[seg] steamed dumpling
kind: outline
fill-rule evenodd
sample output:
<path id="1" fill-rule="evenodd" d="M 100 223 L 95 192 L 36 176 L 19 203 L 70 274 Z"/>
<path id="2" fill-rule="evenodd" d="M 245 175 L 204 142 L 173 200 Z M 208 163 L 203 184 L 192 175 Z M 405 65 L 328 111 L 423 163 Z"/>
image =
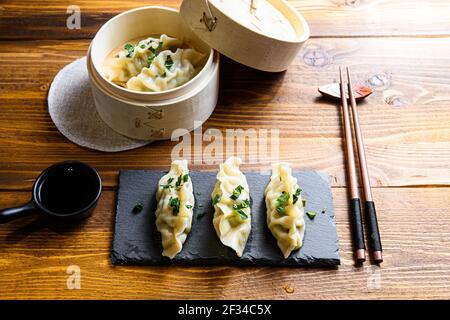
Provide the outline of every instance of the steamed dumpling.
<path id="1" fill-rule="evenodd" d="M 251 223 L 250 200 L 249 189 L 245 175 L 240 170 L 241 159 L 236 157 L 231 157 L 221 164 L 217 177 L 217 182 L 211 195 L 215 211 L 214 213 L 213 224 L 219 238 L 223 244 L 233 249 L 240 258 L 245 248 L 251 229 Z"/>
<path id="2" fill-rule="evenodd" d="M 136 45 L 126 44 L 124 50 L 120 51 L 118 55 L 109 66 L 107 77 L 110 81 L 135 91 L 152 92 L 163 91 L 177 87 L 191 80 L 198 72 L 204 59 L 204 55 L 192 49 L 182 49 L 183 43 L 178 39 L 169 37 L 163 33 L 159 39 L 151 37 L 140 41 Z"/>
<path id="3" fill-rule="evenodd" d="M 157 201 L 156 220 L 156 225 L 158 230 L 161 234 L 163 251 L 162 255 L 173 259 L 182 249 L 182 247 L 191 229 L 193 210 L 195 203 L 193 192 L 193 186 L 190 178 L 186 160 L 176 160 L 172 162 L 170 171 L 160 179 L 156 196 Z"/>
<path id="4" fill-rule="evenodd" d="M 144 67 L 138 75 L 131 78 L 126 84 L 128 89 L 139 91 L 154 91 L 154 92 L 167 90 L 178 87 L 192 79 L 197 72 L 193 64 L 198 62 L 204 56 L 192 49 L 177 49 L 174 54 L 171 50 L 163 51 L 154 59 L 149 67 Z"/>
<path id="5" fill-rule="evenodd" d="M 272 165 L 272 175 L 269 183 L 265 191 L 265 199 L 267 211 L 267 224 L 270 231 L 277 241 L 279 247 L 286 259 L 290 255 L 292 251 L 299 249 L 303 244 L 303 239 L 305 230 L 304 211 L 304 206 L 301 194 L 301 190 L 297 183 L 297 179 L 292 176 L 291 167 L 286 163 L 280 163 Z"/>

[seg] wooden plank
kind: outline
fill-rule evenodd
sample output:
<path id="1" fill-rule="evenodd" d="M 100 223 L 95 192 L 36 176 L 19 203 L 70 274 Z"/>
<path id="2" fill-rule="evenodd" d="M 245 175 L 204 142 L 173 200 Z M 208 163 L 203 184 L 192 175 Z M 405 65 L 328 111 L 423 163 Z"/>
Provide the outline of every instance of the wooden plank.
<path id="1" fill-rule="evenodd" d="M 346 186 L 339 109 L 334 103 L 318 98 L 317 86 L 337 80 L 337 65 L 350 65 L 356 80 L 374 86 L 375 92 L 360 108 L 361 123 L 364 133 L 373 186 L 449 185 L 450 142 L 450 81 L 446 73 L 450 66 L 450 38 L 411 39 L 407 38 L 333 39 L 311 39 L 286 73 L 270 74 L 256 71 L 242 66 L 227 59 L 222 59 L 221 94 L 217 108 L 203 129 L 218 128 L 223 134 L 228 129 L 239 128 L 256 130 L 278 128 L 280 137 L 279 158 L 296 166 L 324 171 L 332 177 L 333 186 Z M 24 41 L 20 42 L 0 42 L 0 97 L 2 101 L 0 119 L 0 189 L 30 189 L 34 178 L 43 169 L 54 162 L 70 159 L 80 159 L 98 168 L 107 187 L 115 187 L 118 170 L 122 168 L 167 168 L 172 148 L 178 142 L 170 141 L 158 142 L 136 150 L 115 154 L 108 154 L 85 149 L 72 144 L 57 131 L 47 112 L 46 94 L 53 77 L 64 65 L 85 54 L 89 41 Z M 210 157 L 205 156 L 204 163 L 192 167 L 215 170 L 217 165 L 206 165 Z M 269 168 L 267 163 L 247 165 L 246 169 Z"/>
<path id="2" fill-rule="evenodd" d="M 347 203 L 346 188 L 333 188 L 342 264 L 338 269 L 244 268 L 230 267 L 113 267 L 109 261 L 109 256 L 115 199 L 115 194 L 111 191 L 104 192 L 93 216 L 82 225 L 66 228 L 49 225 L 32 217 L 26 218 L 0 226 L 0 299 L 79 299 L 96 298 L 107 299 L 128 298 L 139 299 L 162 298 L 231 299 L 373 299 L 450 298 L 449 248 L 450 244 L 450 218 L 448 211 L 450 204 L 450 188 L 378 188 L 374 190 L 384 247 L 385 261 L 379 269 L 366 262 L 362 268 L 353 265 Z M 28 192 L 0 192 L 0 208 L 25 202 L 29 196 Z M 81 290 L 68 290 L 66 284 L 68 276 L 65 270 L 73 264 L 81 268 Z"/>
<path id="3" fill-rule="evenodd" d="M 450 3 L 446 0 L 394 0 L 384 1 L 320 0 L 288 0 L 294 7 L 304 15 L 310 25 L 312 37 L 361 36 L 449 35 L 450 27 Z M 77 0 L 43 0 L 38 2 L 31 0 L 3 0 L 0 6 L 0 39 L 69 39 L 92 38 L 102 24 L 116 14 L 137 7 L 149 5 L 162 5 L 177 8 L 182 0 L 131 0 L 123 1 L 119 0 L 99 1 Z M 81 11 L 81 29 L 67 29 L 67 19 L 71 16 L 67 12 L 67 7 L 77 5 Z"/>

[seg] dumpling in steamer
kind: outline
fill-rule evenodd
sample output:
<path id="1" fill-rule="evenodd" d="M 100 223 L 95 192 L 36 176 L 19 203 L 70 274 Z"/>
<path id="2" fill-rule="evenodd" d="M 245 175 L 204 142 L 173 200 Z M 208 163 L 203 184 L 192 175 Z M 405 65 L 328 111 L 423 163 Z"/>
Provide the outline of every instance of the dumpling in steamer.
<path id="1" fill-rule="evenodd" d="M 303 245 L 303 241 L 305 229 L 304 212 L 304 206 L 301 194 L 301 190 L 297 183 L 297 179 L 292 176 L 291 167 L 286 163 L 280 163 L 272 165 L 272 175 L 269 183 L 265 191 L 265 199 L 267 211 L 267 224 L 270 231 L 277 241 L 279 247 L 286 259 L 290 255 L 292 251 L 299 249 Z"/>
<path id="2" fill-rule="evenodd" d="M 172 259 L 180 252 L 189 232 L 191 230 L 193 210 L 195 203 L 193 192 L 193 186 L 190 178 L 186 160 L 176 160 L 172 162 L 170 171 L 160 179 L 156 197 L 158 203 L 156 211 L 156 225 L 158 230 L 161 234 L 163 251 L 162 255 Z"/>
<path id="3" fill-rule="evenodd" d="M 163 51 L 156 56 L 149 67 L 144 67 L 140 73 L 129 80 L 126 85 L 129 90 L 142 91 L 157 92 L 172 89 L 182 85 L 187 82 L 195 76 L 197 72 L 195 66 L 204 56 L 192 49 L 177 49 L 174 53 L 169 50 Z"/>
<path id="4" fill-rule="evenodd" d="M 124 47 L 112 61 L 109 65 L 106 72 L 106 76 L 109 80 L 130 90 L 146 92 L 156 92 L 171 89 L 179 86 L 191 80 L 199 71 L 204 61 L 205 56 L 193 49 L 186 48 L 181 41 L 163 34 L 159 39 L 151 37 L 140 41 L 136 44 L 127 43 Z"/>
<path id="5" fill-rule="evenodd" d="M 219 238 L 223 244 L 233 249 L 240 258 L 245 248 L 251 229 L 251 223 L 250 200 L 249 189 L 245 175 L 240 170 L 241 159 L 236 157 L 231 157 L 221 164 L 217 177 L 217 181 L 211 196 L 215 211 L 213 219 L 213 224 Z"/>

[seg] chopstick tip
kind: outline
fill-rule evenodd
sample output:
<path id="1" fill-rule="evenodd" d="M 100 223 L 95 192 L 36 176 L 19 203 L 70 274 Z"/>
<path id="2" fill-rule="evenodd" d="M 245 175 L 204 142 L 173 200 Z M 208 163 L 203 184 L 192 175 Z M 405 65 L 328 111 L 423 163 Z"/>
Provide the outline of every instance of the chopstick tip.
<path id="1" fill-rule="evenodd" d="M 375 262 L 379 263 L 383 262 L 383 258 L 382 251 L 374 251 L 373 253 L 373 257 Z"/>

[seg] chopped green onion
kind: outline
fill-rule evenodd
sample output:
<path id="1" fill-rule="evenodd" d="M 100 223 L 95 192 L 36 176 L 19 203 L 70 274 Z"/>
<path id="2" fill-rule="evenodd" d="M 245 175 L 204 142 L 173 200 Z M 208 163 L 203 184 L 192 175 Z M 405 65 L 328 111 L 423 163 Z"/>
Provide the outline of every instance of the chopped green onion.
<path id="1" fill-rule="evenodd" d="M 165 68 L 169 70 L 170 70 L 174 63 L 170 55 L 169 54 L 166 58 L 165 64 Z"/>
<path id="2" fill-rule="evenodd" d="M 178 176 L 177 182 L 176 183 L 176 187 L 179 188 L 182 184 L 182 182 L 185 183 L 188 181 L 188 176 L 189 178 L 188 174 L 184 174 L 186 175 L 182 175 Z"/>
<path id="3" fill-rule="evenodd" d="M 234 190 L 231 196 L 230 197 L 231 199 L 236 200 L 238 199 L 241 193 L 244 188 L 240 185 L 238 185 Z"/>
<path id="4" fill-rule="evenodd" d="M 172 181 L 173 183 L 174 178 L 170 177 L 167 181 L 166 185 L 159 185 L 163 188 L 165 189 L 169 189 L 174 186 L 171 185 Z"/>
<path id="5" fill-rule="evenodd" d="M 306 207 L 306 200 L 304 199 L 302 199 L 302 203 L 303 207 Z"/>
<path id="6" fill-rule="evenodd" d="M 220 202 L 221 198 L 222 197 L 218 194 L 216 194 L 213 199 L 213 205 L 215 205 Z"/>
<path id="7" fill-rule="evenodd" d="M 177 215 L 179 213 L 180 207 L 180 202 L 179 198 L 176 198 L 170 197 L 169 202 L 169 206 L 172 207 L 172 211 L 173 215 Z"/>
<path id="8" fill-rule="evenodd" d="M 138 204 L 137 202 L 133 208 L 133 212 L 137 213 L 142 211 L 143 209 L 143 204 L 140 202 L 138 202 Z"/>
<path id="9" fill-rule="evenodd" d="M 298 187 L 293 195 L 293 204 L 294 204 L 298 201 L 298 197 L 299 197 L 302 190 L 299 188 Z"/>
<path id="10" fill-rule="evenodd" d="M 241 216 L 239 217 L 243 220 L 246 220 L 248 217 L 248 215 L 242 210 L 237 210 L 237 213 Z"/>
<path id="11" fill-rule="evenodd" d="M 285 212 L 285 207 L 287 206 L 290 196 L 288 192 L 283 191 L 282 193 L 276 200 L 277 205 L 276 206 L 276 211 L 280 214 L 284 214 Z"/>
<path id="12" fill-rule="evenodd" d="M 240 204 L 233 204 L 233 209 L 236 210 L 248 208 L 250 205 L 250 203 L 248 199 L 243 200 Z"/>
<path id="13" fill-rule="evenodd" d="M 147 60 L 148 64 L 148 67 L 150 67 L 153 61 L 156 57 L 157 56 L 153 53 L 152 53 L 148 56 Z"/>
<path id="14" fill-rule="evenodd" d="M 314 219 L 316 215 L 316 212 L 314 211 L 310 211 L 306 212 L 306 213 L 310 219 Z"/>
<path id="15" fill-rule="evenodd" d="M 187 210 L 188 209 L 192 209 L 193 207 L 194 206 L 187 204 L 189 205 L 186 205 Z"/>
<path id="16" fill-rule="evenodd" d="M 181 186 L 182 176 L 181 175 L 179 176 L 178 177 L 177 181 L 175 185 L 176 187 L 180 187 Z"/>
<path id="17" fill-rule="evenodd" d="M 154 54 L 156 55 L 156 52 L 160 50 L 161 49 L 163 44 L 162 42 L 158 42 L 158 47 L 156 49 L 151 46 L 150 46 L 149 50 Z M 151 44 L 152 40 L 151 42 L 148 43 Z"/>
<path id="18" fill-rule="evenodd" d="M 134 45 L 130 44 L 126 44 L 124 47 L 124 48 L 127 52 L 127 56 L 126 57 L 130 58 L 132 55 L 134 51 Z"/>

